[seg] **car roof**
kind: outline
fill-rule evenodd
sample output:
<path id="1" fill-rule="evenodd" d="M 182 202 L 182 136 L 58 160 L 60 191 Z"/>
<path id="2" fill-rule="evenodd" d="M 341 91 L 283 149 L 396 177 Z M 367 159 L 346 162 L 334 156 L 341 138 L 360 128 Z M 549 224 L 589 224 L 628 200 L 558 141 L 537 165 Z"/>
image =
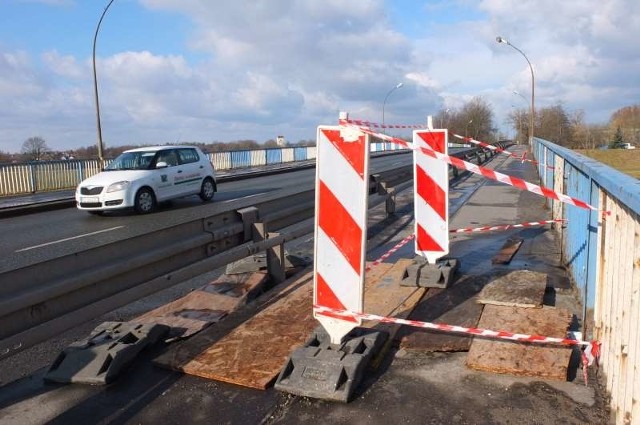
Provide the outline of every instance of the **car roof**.
<path id="1" fill-rule="evenodd" d="M 193 148 L 197 149 L 197 147 L 195 146 L 177 145 L 164 145 L 162 146 L 151 146 L 143 147 L 139 148 L 129 149 L 125 151 L 124 152 L 153 151 L 154 152 L 161 150 L 169 149 L 184 148 Z"/>

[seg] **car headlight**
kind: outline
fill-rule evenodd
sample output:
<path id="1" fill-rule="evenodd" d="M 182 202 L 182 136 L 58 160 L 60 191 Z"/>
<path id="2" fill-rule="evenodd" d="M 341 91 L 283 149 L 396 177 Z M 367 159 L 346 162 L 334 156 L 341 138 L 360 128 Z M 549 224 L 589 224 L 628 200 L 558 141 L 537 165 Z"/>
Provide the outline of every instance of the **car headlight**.
<path id="1" fill-rule="evenodd" d="M 124 190 L 129 186 L 130 182 L 128 181 L 121 181 L 112 184 L 108 186 L 106 193 L 121 191 Z"/>

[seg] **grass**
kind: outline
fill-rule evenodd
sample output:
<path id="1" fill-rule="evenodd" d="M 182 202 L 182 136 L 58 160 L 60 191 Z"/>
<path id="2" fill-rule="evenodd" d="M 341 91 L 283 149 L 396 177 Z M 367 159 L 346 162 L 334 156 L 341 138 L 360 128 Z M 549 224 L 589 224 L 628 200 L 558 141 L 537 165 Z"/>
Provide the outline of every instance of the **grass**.
<path id="1" fill-rule="evenodd" d="M 577 152 L 594 159 L 631 176 L 637 179 L 640 179 L 640 149 L 629 150 L 623 149 L 610 149 L 606 150 L 576 150 Z"/>

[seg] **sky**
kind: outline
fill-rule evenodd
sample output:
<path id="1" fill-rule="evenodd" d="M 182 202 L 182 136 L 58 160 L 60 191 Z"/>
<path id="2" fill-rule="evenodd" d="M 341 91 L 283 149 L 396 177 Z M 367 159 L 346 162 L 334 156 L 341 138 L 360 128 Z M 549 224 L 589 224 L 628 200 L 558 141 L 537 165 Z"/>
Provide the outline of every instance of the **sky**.
<path id="1" fill-rule="evenodd" d="M 263 142 L 281 135 L 291 142 L 316 138 L 317 125 L 335 125 L 340 111 L 347 111 L 352 118 L 381 122 L 384 104 L 385 124 L 421 124 L 441 110 L 458 108 L 478 95 L 493 107 L 495 124 L 504 134 L 513 134 L 506 117 L 516 108 L 527 108 L 531 93 L 531 73 L 525 57 L 511 46 L 495 42 L 500 35 L 525 54 L 534 68 L 536 109 L 560 104 L 570 113 L 583 111 L 587 123 L 604 124 L 618 108 L 640 103 L 640 1 L 636 0 L 267 0 L 114 0 L 105 14 L 98 33 L 95 55 L 102 134 L 105 147 L 126 145 L 251 140 Z M 93 42 L 99 20 L 110 0 L 0 0 L 0 152 L 18 153 L 28 137 L 42 137 L 51 150 L 64 151 L 96 144 L 97 134 L 93 71 Z"/>

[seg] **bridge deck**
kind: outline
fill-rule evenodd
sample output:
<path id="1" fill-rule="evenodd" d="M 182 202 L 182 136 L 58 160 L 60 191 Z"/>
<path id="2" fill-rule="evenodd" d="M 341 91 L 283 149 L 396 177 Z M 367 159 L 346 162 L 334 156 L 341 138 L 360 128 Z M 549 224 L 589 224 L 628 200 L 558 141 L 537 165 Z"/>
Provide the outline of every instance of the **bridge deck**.
<path id="1" fill-rule="evenodd" d="M 271 388 L 259 391 L 166 370 L 153 365 L 151 361 L 166 351 L 168 347 L 156 347 L 137 359 L 129 372 L 107 387 L 44 384 L 42 380 L 43 369 L 29 377 L 4 386 L 0 392 L 0 422 L 5 423 L 178 423 L 275 423 L 290 424 L 303 422 L 364 423 L 607 423 L 609 419 L 604 394 L 594 378 L 586 388 L 579 371 L 571 363 L 566 381 L 551 380 L 475 371 L 465 366 L 467 352 L 434 352 L 433 348 L 411 350 L 398 347 L 390 352 L 381 366 L 367 376 L 354 401 L 348 404 L 337 404 L 285 395 Z M 462 262 L 457 284 L 466 282 L 465 291 L 455 294 L 440 290 L 425 298 L 429 303 L 419 307 L 427 320 L 469 318 L 468 312 L 478 313 L 478 306 L 472 300 L 485 284 L 509 271 L 525 269 L 547 274 L 550 290 L 545 293 L 544 303 L 580 316 L 581 309 L 566 272 L 560 263 L 560 250 L 554 232 L 547 227 L 456 235 L 452 237 L 451 255 Z M 491 181 L 479 183 L 480 176 L 468 176 L 451 187 L 452 228 L 515 223 L 547 219 L 550 215 L 542 197 Z M 505 173 L 537 182 L 533 168 L 528 164 L 497 156 L 489 165 Z M 413 230 L 409 226 L 391 235 L 384 231 L 374 236 L 371 242 L 387 241 L 369 253 L 370 260 L 375 258 Z M 255 304 L 216 324 L 221 334 L 227 333 L 261 309 Z M 492 260 L 508 238 L 522 238 L 522 245 L 508 264 L 493 264 Z M 412 250 L 408 247 L 397 252 L 389 261 L 412 257 Z M 464 348 L 459 342 L 443 341 L 443 346 L 449 344 Z M 410 214 L 410 210 L 400 206 L 397 212 Z"/>

